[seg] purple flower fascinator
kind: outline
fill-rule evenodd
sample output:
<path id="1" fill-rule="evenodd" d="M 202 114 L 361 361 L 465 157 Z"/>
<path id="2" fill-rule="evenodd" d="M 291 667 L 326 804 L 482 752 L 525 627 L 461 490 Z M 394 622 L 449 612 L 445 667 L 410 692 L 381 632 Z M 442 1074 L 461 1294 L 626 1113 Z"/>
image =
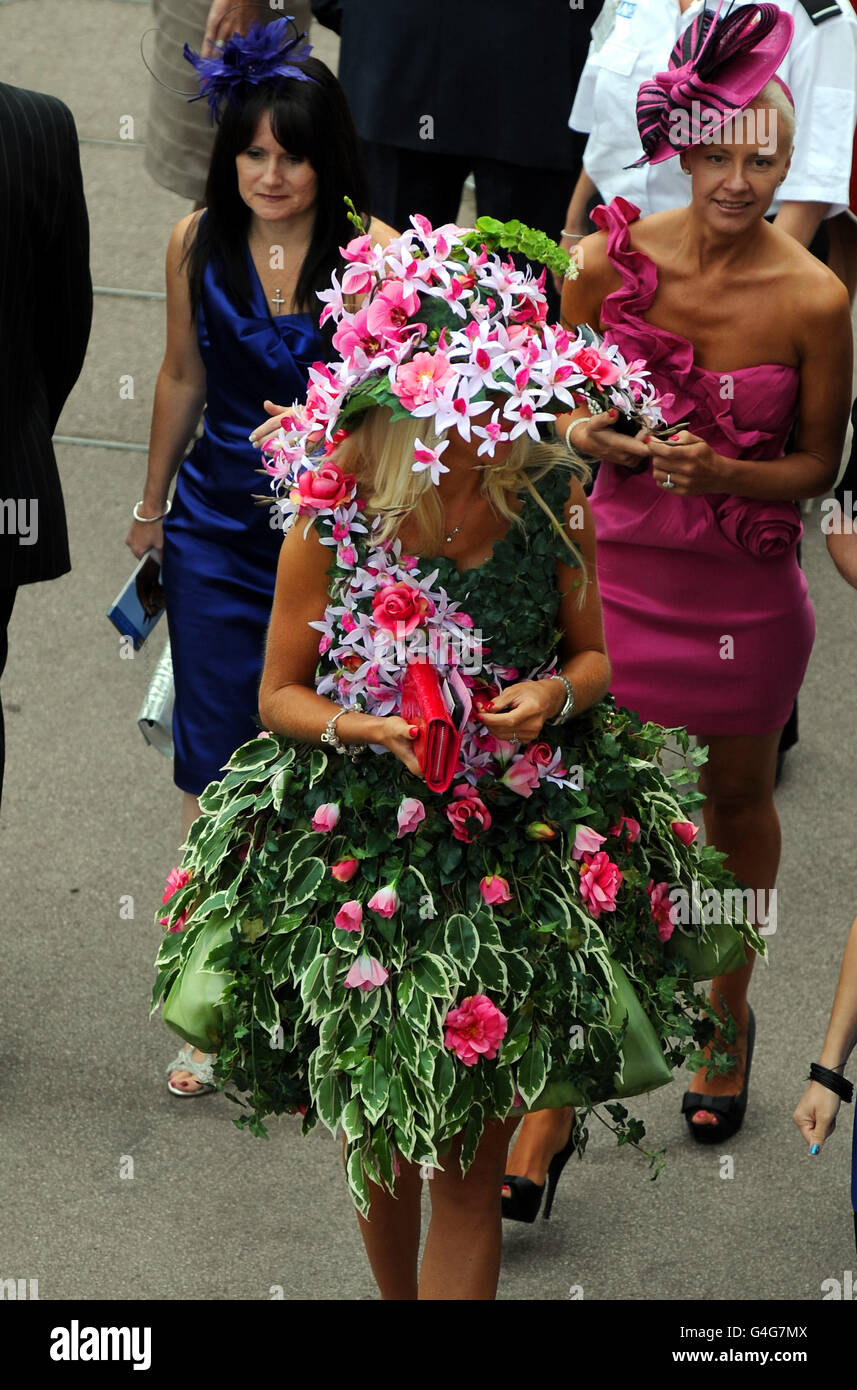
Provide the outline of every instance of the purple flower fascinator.
<path id="1" fill-rule="evenodd" d="M 773 78 L 790 45 L 794 28 L 791 16 L 772 3 L 743 5 L 720 19 L 721 3 L 713 15 L 705 9 L 684 31 L 670 55 L 668 70 L 641 84 L 637 97 L 636 112 L 638 129 L 645 154 L 628 168 L 661 162 L 713 135 L 756 98 L 767 82 Z"/>
<path id="2" fill-rule="evenodd" d="M 189 100 L 207 97 L 212 119 L 216 119 L 224 99 L 239 103 L 246 94 L 247 88 L 282 79 L 315 80 L 295 64 L 309 56 L 313 47 L 304 41 L 307 33 L 298 33 L 293 17 L 285 16 L 266 25 L 254 24 L 244 37 L 236 32 L 215 58 L 203 58 L 184 44 L 184 58 L 192 64 L 199 74 L 200 92 Z"/>

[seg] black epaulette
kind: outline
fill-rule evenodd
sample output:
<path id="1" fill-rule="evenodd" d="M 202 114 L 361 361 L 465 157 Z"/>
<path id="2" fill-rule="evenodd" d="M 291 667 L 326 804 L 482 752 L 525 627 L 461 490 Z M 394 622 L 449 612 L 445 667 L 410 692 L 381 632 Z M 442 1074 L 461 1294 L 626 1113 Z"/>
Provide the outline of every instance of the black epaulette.
<path id="1" fill-rule="evenodd" d="M 834 0 L 800 0 L 800 4 L 807 14 L 812 24 L 816 27 L 826 21 L 842 14 L 841 5 Z"/>

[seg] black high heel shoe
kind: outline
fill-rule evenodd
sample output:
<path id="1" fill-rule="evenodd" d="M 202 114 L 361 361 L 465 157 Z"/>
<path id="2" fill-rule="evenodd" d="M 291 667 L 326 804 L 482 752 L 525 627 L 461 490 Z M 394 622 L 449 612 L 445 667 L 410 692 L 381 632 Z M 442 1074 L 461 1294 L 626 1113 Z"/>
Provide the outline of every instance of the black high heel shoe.
<path id="1" fill-rule="evenodd" d="M 692 1091 L 685 1092 L 682 1103 L 682 1110 L 694 1140 L 700 1143 L 711 1144 L 725 1142 L 741 1129 L 747 1106 L 749 1081 L 755 1040 L 755 1017 L 751 1007 L 749 1014 L 744 1085 L 740 1093 L 733 1096 L 710 1096 Z M 702 1109 L 718 1115 L 718 1124 L 694 1124 L 693 1115 Z"/>
<path id="2" fill-rule="evenodd" d="M 572 1116 L 569 1137 L 565 1145 L 550 1161 L 546 1184 L 539 1186 L 529 1179 L 515 1175 L 505 1175 L 503 1185 L 510 1189 L 511 1196 L 502 1195 L 502 1217 L 533 1225 L 537 1218 L 545 1192 L 544 1220 L 549 1219 L 558 1182 L 564 1167 L 576 1148 L 575 1131 L 575 1116 Z"/>

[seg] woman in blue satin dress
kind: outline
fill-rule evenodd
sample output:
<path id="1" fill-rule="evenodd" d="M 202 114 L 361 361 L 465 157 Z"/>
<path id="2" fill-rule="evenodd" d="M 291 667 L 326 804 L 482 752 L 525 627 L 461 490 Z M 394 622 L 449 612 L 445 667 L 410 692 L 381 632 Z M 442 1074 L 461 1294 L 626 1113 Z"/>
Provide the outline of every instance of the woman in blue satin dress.
<path id="1" fill-rule="evenodd" d="M 282 534 L 277 513 L 255 499 L 268 491 L 258 446 L 249 438 L 264 412 L 281 416 L 283 405 L 305 398 L 310 365 L 329 354 L 315 291 L 327 287 L 340 261 L 339 249 L 353 237 L 343 197 L 350 196 L 375 240 L 386 243 L 393 231 L 367 218 L 368 190 L 352 119 L 341 87 L 325 65 L 303 53 L 295 60 L 295 41 L 284 42 L 278 56 L 289 75 L 235 84 L 233 64 L 209 171 L 205 209 L 182 219 L 172 231 L 166 258 L 167 344 L 155 391 L 146 482 L 126 542 L 138 558 L 152 547 L 160 554 L 175 681 L 174 780 L 183 793 L 182 841 L 199 811 L 197 796 L 220 772 L 232 752 L 257 730 L 257 696 Z M 169 1090 L 180 1096 L 199 1095 L 212 1087 L 206 1054 L 188 1052 L 178 1068 L 171 1063 Z M 203 432 L 181 462 L 204 405 Z M 172 503 L 166 503 L 170 482 L 178 471 Z"/>

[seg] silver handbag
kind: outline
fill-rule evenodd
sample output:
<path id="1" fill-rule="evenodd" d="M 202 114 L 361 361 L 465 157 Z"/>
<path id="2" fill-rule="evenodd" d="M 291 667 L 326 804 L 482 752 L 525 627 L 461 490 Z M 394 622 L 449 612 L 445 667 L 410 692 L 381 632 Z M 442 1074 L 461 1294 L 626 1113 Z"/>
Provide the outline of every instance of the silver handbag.
<path id="1" fill-rule="evenodd" d="M 137 722 L 145 741 L 170 759 L 173 755 L 172 722 L 174 702 L 174 692 L 173 671 L 170 645 L 168 640 L 156 667 L 140 711 Z"/>

